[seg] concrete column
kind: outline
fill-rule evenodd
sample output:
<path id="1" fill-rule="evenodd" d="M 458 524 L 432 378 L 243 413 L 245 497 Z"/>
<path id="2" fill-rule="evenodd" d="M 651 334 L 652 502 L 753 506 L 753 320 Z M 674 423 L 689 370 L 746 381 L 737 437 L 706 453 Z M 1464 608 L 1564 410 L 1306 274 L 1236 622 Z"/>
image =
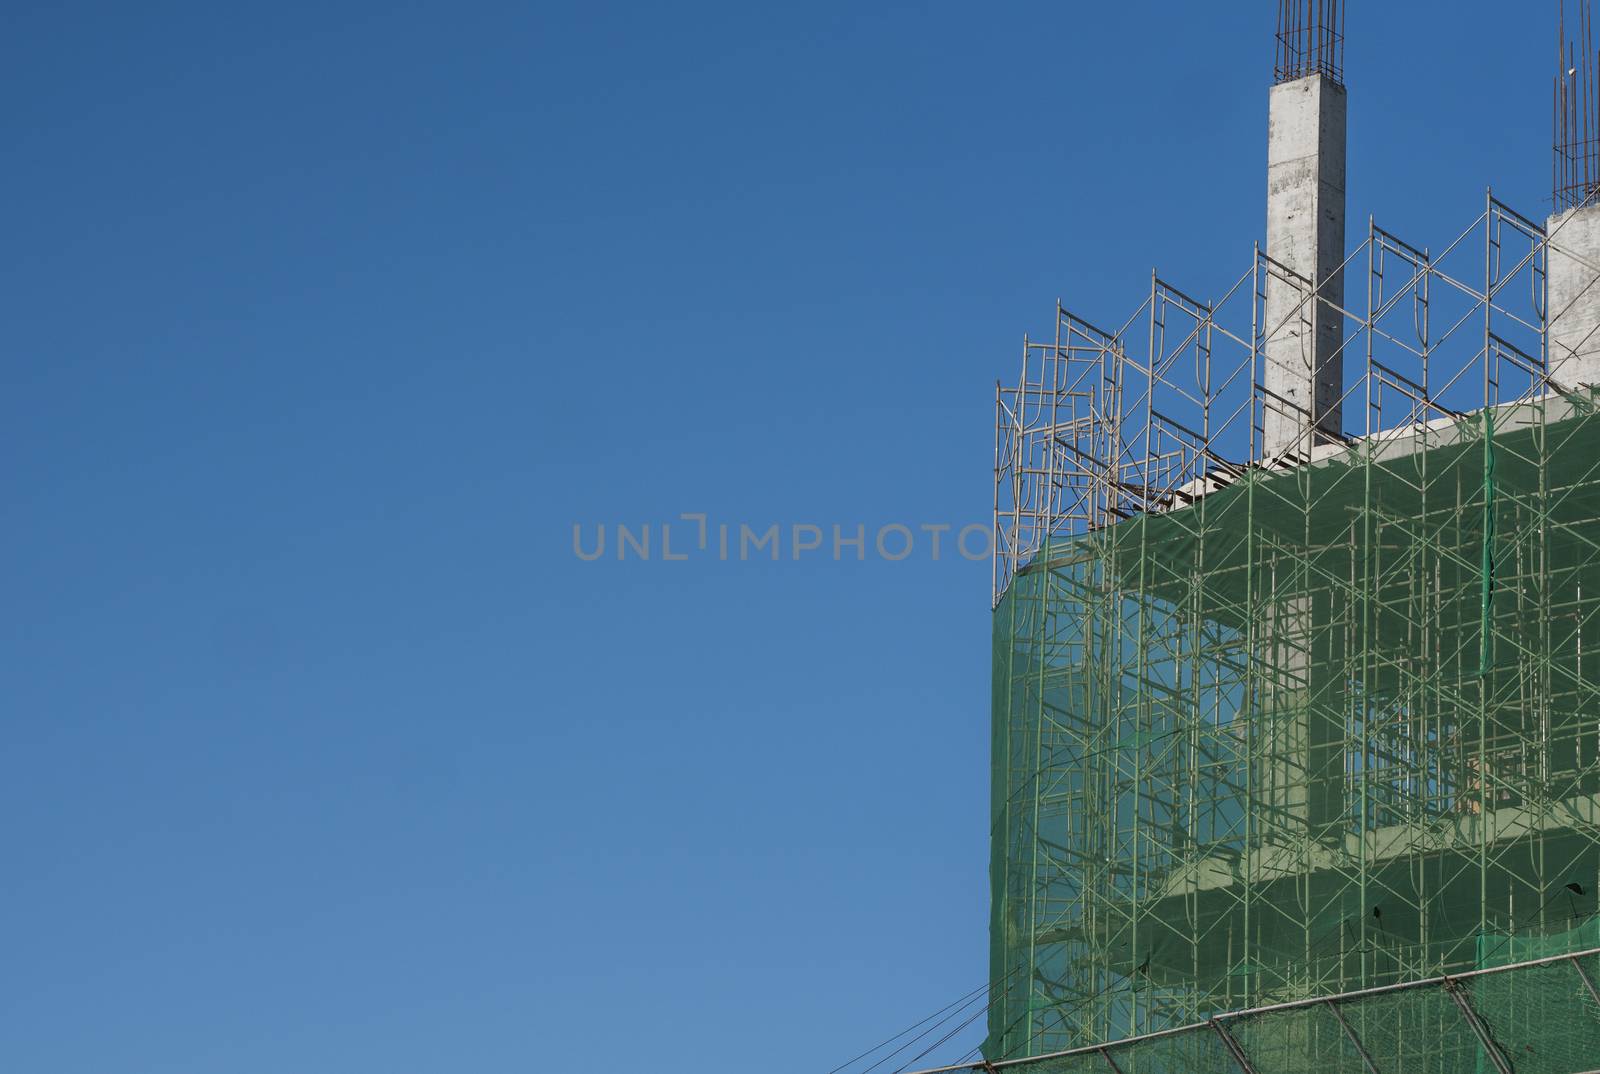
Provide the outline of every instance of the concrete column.
<path id="1" fill-rule="evenodd" d="M 1548 283 L 1548 359 L 1551 377 L 1566 387 L 1600 384 L 1600 273 L 1590 266 L 1600 267 L 1600 204 L 1559 213 L 1548 220 L 1547 229 L 1550 240 L 1547 261 Z"/>
<path id="2" fill-rule="evenodd" d="M 1345 197 L 1347 93 L 1342 85 L 1320 73 L 1272 87 L 1269 117 L 1267 254 L 1319 286 L 1321 298 L 1342 307 L 1345 283 L 1339 269 L 1345 257 Z M 1340 315 L 1322 303 L 1306 301 L 1308 290 L 1279 280 L 1268 284 L 1265 303 L 1265 388 L 1289 402 L 1288 407 L 1267 399 L 1264 423 L 1263 460 L 1306 453 L 1311 445 L 1334 441 L 1341 429 L 1343 323 Z M 1307 425 L 1315 426 L 1308 439 Z"/>
<path id="3" fill-rule="evenodd" d="M 1309 283 L 1268 279 L 1264 312 L 1264 387 L 1275 397 L 1265 400 L 1262 461 L 1303 458 L 1313 445 L 1337 441 L 1341 428 L 1342 362 L 1344 284 L 1347 93 L 1340 83 L 1320 73 L 1272 87 L 1269 121 L 1267 254 Z M 1339 706 L 1334 703 L 1325 628 L 1334 613 L 1329 596 L 1319 593 L 1309 573 L 1285 563 L 1263 623 L 1264 675 L 1261 716 L 1267 751 L 1260 777 L 1271 811 L 1262 836 L 1290 846 L 1306 840 L 1340 839 L 1342 754 L 1337 755 Z"/>

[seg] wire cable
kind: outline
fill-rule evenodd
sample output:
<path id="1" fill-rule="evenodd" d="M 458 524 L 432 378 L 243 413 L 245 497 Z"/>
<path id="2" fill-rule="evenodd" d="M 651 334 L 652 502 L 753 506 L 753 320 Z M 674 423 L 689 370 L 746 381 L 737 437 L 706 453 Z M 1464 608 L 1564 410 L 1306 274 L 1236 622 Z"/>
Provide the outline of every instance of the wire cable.
<path id="1" fill-rule="evenodd" d="M 935 1025 L 929 1027 L 863 1070 L 859 1074 L 867 1074 L 900 1055 L 918 1042 L 941 1028 L 955 1018 L 961 1015 L 976 999 L 970 1001 Z M 927 1055 L 926 1049 L 918 1056 L 914 1057 L 888 1074 L 901 1074 L 922 1055 Z M 979 1008 L 978 1012 L 958 1027 L 957 1032 L 988 1010 L 989 1003 Z M 945 1040 L 950 1039 L 948 1034 L 930 1047 L 936 1047 Z"/>
<path id="2" fill-rule="evenodd" d="M 833 1069 L 827 1074 L 837 1074 L 909 1033 L 937 1019 L 937 1023 L 898 1047 L 861 1073 L 866 1074 L 886 1060 L 939 1027 L 971 1004 L 980 995 L 993 987 L 993 983 L 986 982 L 952 1002 Z M 1021 968 L 1016 967 L 998 982 L 1003 984 Z"/>
<path id="3" fill-rule="evenodd" d="M 993 1002 L 992 998 L 990 1002 L 940 1039 L 901 1066 L 893 1074 L 905 1074 L 912 1066 L 959 1034 L 979 1018 L 986 1014 Z"/>

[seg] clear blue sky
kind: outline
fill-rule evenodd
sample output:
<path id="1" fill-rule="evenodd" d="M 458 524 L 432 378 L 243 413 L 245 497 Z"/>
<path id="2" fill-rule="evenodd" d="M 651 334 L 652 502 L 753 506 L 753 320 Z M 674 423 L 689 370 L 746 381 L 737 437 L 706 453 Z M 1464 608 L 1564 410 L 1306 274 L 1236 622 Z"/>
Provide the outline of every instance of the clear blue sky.
<path id="1" fill-rule="evenodd" d="M 692 511 L 734 523 L 981 523 L 990 509 L 993 380 L 1012 375 L 1023 331 L 1048 331 L 1056 297 L 1093 319 L 1118 320 L 1139 302 L 1153 265 L 1189 291 L 1213 294 L 1242 272 L 1263 226 L 1265 108 L 1275 4 L 17 4 L 6 18 L 3 296 L 0 744 L 0 1067 L 37 1074 L 763 1070 L 817 1074 L 982 982 L 987 969 L 988 566 L 954 557 L 859 562 L 578 561 L 571 525 L 655 524 Z M 1351 2 L 1351 207 L 1417 243 L 1442 244 L 1479 211 L 1485 185 L 1531 216 L 1549 211 L 1550 18 L 1515 23 L 1516 4 Z"/>

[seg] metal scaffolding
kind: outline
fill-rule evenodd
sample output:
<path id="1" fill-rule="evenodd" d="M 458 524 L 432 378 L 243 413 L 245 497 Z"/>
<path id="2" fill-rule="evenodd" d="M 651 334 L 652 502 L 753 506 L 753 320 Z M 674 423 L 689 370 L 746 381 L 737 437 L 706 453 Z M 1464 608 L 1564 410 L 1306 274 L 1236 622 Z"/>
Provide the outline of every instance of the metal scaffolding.
<path id="1" fill-rule="evenodd" d="M 1161 1031 L 1227 1012 L 1383 986 L 1600 945 L 1600 692 L 1593 651 L 1600 628 L 1600 423 L 1593 394 L 1547 375 L 1546 260 L 1578 253 L 1490 195 L 1479 218 L 1438 254 L 1373 225 L 1341 269 L 1348 308 L 1261 251 L 1222 299 L 1204 303 L 1157 277 L 1132 317 L 1103 329 L 1058 305 L 1050 342 L 1024 341 L 1018 384 L 997 389 L 995 476 L 992 1006 L 985 1055 L 996 1062 Z M 1266 341 L 1308 326 L 1318 305 L 1343 320 L 1343 433 L 1338 443 L 1313 443 L 1310 415 L 1262 387 Z M 1307 435 L 1287 452 L 1263 459 L 1260 443 L 1267 414 L 1294 413 Z M 1300 294 L 1287 321 L 1265 322 L 1267 285 Z"/>
<path id="2" fill-rule="evenodd" d="M 1192 1025 L 1028 1059 L 938 1068 L 924 1074 L 1080 1074 L 1459 1074 L 1475 1070 L 1490 1074 L 1592 1074 L 1600 1057 L 1600 949 L 1502 966 L 1455 976 L 1417 981 L 1222 1015 Z"/>

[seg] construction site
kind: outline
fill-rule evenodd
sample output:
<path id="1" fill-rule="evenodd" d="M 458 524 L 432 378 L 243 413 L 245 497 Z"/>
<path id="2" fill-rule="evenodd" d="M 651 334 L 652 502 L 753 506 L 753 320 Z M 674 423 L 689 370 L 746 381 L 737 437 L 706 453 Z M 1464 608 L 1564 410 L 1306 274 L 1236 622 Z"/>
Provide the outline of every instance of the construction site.
<path id="1" fill-rule="evenodd" d="M 1582 1072 L 1600 1070 L 1600 218 L 1600 68 L 1588 2 L 1549 17 L 1554 38 L 1552 214 L 1519 211 L 1489 195 L 1455 235 L 1417 237 L 1370 222 L 1346 226 L 1346 17 L 1340 0 L 1280 0 L 1271 83 L 1265 242 L 1241 255 L 1223 297 L 1203 302 L 1160 276 L 1118 316 L 1057 304 L 1053 328 L 1024 342 L 1015 380 L 997 387 L 994 508 L 991 937 L 988 1033 L 979 1067 L 1055 1074 Z"/>

